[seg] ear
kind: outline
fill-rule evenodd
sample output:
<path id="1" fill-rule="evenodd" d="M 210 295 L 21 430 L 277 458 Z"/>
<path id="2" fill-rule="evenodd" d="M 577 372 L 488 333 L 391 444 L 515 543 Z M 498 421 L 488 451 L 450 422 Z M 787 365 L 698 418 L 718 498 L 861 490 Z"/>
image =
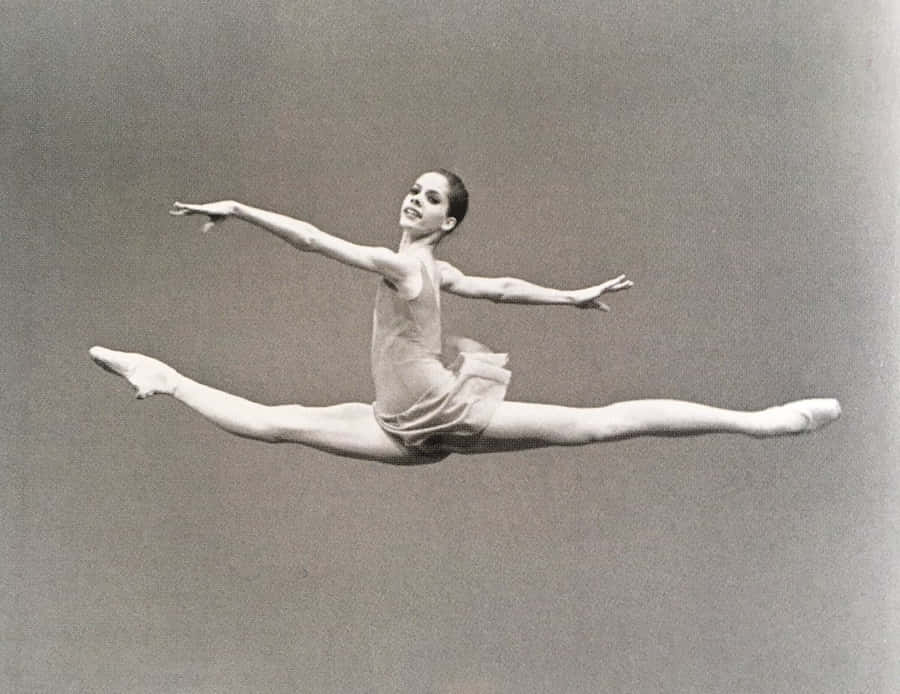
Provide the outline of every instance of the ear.
<path id="1" fill-rule="evenodd" d="M 457 221 L 455 217 L 447 217 L 441 225 L 441 229 L 445 232 L 448 233 L 453 230 L 456 225 Z"/>

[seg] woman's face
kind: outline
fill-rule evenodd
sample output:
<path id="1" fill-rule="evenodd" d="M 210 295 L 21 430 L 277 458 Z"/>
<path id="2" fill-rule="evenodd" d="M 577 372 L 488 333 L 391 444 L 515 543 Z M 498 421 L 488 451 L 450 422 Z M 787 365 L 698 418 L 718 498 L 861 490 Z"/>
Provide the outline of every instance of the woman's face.
<path id="1" fill-rule="evenodd" d="M 418 177 L 409 192 L 405 197 L 401 206 L 400 223 L 401 228 L 413 232 L 416 236 L 429 234 L 437 230 L 449 231 L 456 225 L 456 219 L 447 216 L 449 201 L 448 195 L 449 187 L 447 181 L 443 175 L 435 172 L 428 172 Z"/>

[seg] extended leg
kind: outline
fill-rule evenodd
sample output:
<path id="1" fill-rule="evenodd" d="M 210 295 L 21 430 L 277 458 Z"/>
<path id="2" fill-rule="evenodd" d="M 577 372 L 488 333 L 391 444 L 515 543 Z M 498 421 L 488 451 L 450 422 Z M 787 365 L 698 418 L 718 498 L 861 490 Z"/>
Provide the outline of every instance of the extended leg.
<path id="1" fill-rule="evenodd" d="M 169 394 L 228 432 L 241 436 L 267 442 L 289 442 L 298 443 L 341 456 L 385 462 L 404 464 L 433 462 L 438 459 L 414 454 L 384 432 L 375 420 L 371 406 L 361 403 L 348 403 L 327 407 L 306 407 L 299 405 L 266 406 L 198 383 L 182 375 L 162 362 L 140 354 L 119 352 L 96 346 L 90 350 L 91 357 L 102 367 L 125 378 L 137 389 L 137 398 L 144 398 L 156 393 Z"/>
<path id="2" fill-rule="evenodd" d="M 641 400 L 621 402 L 598 408 L 576 408 L 531 403 L 511 402 L 501 403 L 473 452 L 506 451 L 547 446 L 571 446 L 643 436 L 683 436 L 716 433 L 733 433 L 759 437 L 769 437 L 809 432 L 829 423 L 840 415 L 840 404 L 834 399 L 812 399 L 797 401 L 753 412 L 729 410 L 679 400 Z"/>

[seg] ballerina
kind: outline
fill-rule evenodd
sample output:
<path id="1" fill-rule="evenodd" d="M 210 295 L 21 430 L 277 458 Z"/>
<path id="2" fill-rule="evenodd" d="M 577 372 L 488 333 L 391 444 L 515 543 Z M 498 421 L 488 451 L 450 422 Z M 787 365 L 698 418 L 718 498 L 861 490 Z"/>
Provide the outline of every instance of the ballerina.
<path id="1" fill-rule="evenodd" d="M 609 311 L 601 296 L 634 286 L 624 275 L 584 289 L 564 290 L 543 287 L 520 279 L 469 276 L 434 255 L 442 239 L 459 228 L 468 208 L 468 194 L 461 180 L 449 171 L 438 169 L 420 175 L 403 200 L 400 211 L 400 240 L 398 250 L 355 244 L 326 233 L 308 223 L 229 200 L 199 205 L 175 202 L 170 213 L 176 216 L 201 215 L 208 218 L 202 229 L 206 232 L 228 218 L 240 219 L 272 233 L 302 251 L 315 252 L 345 264 L 380 275 L 375 303 L 371 361 L 376 397 L 374 404 L 347 403 L 324 407 L 293 405 L 266 406 L 196 382 L 163 362 L 141 354 L 91 347 L 90 356 L 102 367 L 128 380 L 140 399 L 157 393 L 170 395 L 230 433 L 267 442 L 292 442 L 346 457 L 401 464 L 436 462 L 452 453 L 472 454 L 555 446 L 576 446 L 640 436 L 680 436 L 731 432 L 760 438 L 811 432 L 837 419 L 841 412 L 838 400 L 827 398 L 804 399 L 756 411 L 728 410 L 685 401 L 662 399 L 635 400 L 588 408 L 505 401 L 510 372 L 505 368 L 507 357 L 466 338 L 441 339 L 440 292 L 504 303 L 555 305 Z"/>

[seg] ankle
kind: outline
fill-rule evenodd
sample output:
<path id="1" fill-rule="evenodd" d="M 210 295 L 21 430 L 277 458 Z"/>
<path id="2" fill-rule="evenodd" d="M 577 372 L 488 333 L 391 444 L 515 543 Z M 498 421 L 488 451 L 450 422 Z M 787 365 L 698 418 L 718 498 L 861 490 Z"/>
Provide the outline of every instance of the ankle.
<path id="1" fill-rule="evenodd" d="M 173 368 L 169 367 L 170 371 L 166 379 L 167 383 L 166 389 L 163 393 L 179 399 L 180 393 L 184 388 L 187 379 Z"/>
<path id="2" fill-rule="evenodd" d="M 800 413 L 791 412 L 782 405 L 778 405 L 751 413 L 753 418 L 751 428 L 750 435 L 759 438 L 765 438 L 799 432 L 805 423 Z"/>

